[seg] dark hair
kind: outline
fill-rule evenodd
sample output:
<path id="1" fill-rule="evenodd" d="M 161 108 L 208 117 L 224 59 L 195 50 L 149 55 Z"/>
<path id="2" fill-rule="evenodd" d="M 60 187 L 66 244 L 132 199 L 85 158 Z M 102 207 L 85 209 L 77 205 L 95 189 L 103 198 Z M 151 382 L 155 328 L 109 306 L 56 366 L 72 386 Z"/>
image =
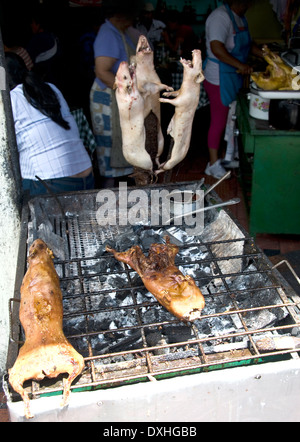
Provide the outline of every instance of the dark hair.
<path id="1" fill-rule="evenodd" d="M 23 92 L 25 97 L 29 103 L 43 114 L 51 119 L 66 130 L 70 129 L 69 123 L 63 119 L 61 112 L 61 107 L 57 96 L 52 88 L 47 83 L 43 82 L 35 72 L 27 70 L 26 66 L 22 58 L 13 52 L 6 52 L 6 62 L 9 86 L 10 90 L 20 84 L 23 84 Z"/>

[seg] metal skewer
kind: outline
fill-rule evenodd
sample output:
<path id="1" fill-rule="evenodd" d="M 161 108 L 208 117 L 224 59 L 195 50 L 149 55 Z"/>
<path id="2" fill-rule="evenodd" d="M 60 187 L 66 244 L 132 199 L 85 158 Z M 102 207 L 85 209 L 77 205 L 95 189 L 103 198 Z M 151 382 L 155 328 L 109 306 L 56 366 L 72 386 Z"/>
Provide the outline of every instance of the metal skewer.
<path id="1" fill-rule="evenodd" d="M 182 218 L 183 216 L 187 216 L 204 211 L 221 207 L 232 205 L 236 204 L 240 202 L 240 200 L 239 198 L 236 198 L 229 200 L 226 202 L 224 202 L 210 206 L 205 207 L 194 210 L 190 212 L 184 213 L 181 214 L 176 216 L 169 219 L 166 223 L 167 224 L 172 221 L 178 218 Z"/>
<path id="2" fill-rule="evenodd" d="M 229 178 L 230 174 L 231 176 L 231 171 L 228 171 L 224 176 L 211 186 L 205 191 L 204 196 L 204 197 L 209 193 L 216 187 L 224 180 L 228 178 Z"/>

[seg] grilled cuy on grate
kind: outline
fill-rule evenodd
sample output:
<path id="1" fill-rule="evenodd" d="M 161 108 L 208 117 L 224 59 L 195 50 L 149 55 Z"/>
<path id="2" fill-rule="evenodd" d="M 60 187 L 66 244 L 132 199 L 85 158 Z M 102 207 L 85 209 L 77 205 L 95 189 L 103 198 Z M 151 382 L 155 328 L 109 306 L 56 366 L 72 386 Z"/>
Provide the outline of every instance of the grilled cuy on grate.
<path id="1" fill-rule="evenodd" d="M 14 365 L 9 371 L 9 381 L 15 391 L 21 395 L 25 405 L 25 417 L 29 419 L 33 417 L 30 411 L 28 392 L 23 389 L 23 383 L 30 379 L 41 380 L 45 377 L 54 378 L 63 373 L 69 373 L 68 379 L 64 379 L 63 406 L 67 404 L 71 383 L 82 371 L 84 367 L 83 357 L 75 350 L 65 337 L 62 327 L 63 314 L 62 297 L 59 280 L 53 262 L 53 253 L 42 240 L 36 239 L 30 247 L 28 260 L 29 266 L 22 283 L 21 290 L 20 320 L 25 332 L 25 343 L 21 348 L 17 359 Z"/>
<path id="2" fill-rule="evenodd" d="M 134 246 L 125 252 L 119 252 L 106 245 L 106 250 L 112 253 L 116 259 L 129 265 L 139 274 L 145 286 L 166 309 L 181 320 L 188 321 L 198 320 L 205 305 L 204 297 L 192 277 L 183 275 L 181 271 L 174 264 L 175 257 L 179 250 L 177 246 L 170 243 L 169 237 L 166 237 L 166 244 L 151 244 L 148 256 L 145 256 L 139 246 Z"/>

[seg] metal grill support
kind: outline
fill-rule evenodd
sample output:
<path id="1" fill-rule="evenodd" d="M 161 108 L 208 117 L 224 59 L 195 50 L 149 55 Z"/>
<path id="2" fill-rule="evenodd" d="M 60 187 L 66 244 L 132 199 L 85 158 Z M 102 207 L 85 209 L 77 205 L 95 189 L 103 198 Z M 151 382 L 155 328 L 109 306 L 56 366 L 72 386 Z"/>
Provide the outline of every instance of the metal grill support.
<path id="1" fill-rule="evenodd" d="M 173 227 L 168 228 L 141 226 L 124 232 L 115 227 L 104 230 L 95 221 L 95 194 L 88 193 L 72 201 L 72 196 L 60 197 L 66 214 L 63 218 L 50 197 L 39 199 L 38 204 L 43 206 L 43 220 L 46 212 L 55 235 L 64 240 L 64 258 L 56 259 L 55 264 L 60 280 L 63 294 L 64 314 L 64 332 L 72 344 L 85 358 L 87 368 L 71 387 L 77 390 L 89 390 L 136 382 L 146 381 L 233 367 L 239 365 L 259 364 L 274 360 L 298 358 L 298 348 L 262 349 L 256 344 L 266 337 L 277 337 L 292 336 L 300 332 L 299 299 L 256 246 L 252 238 L 244 232 L 242 238 L 208 241 L 200 237 L 193 240 L 179 242 Z M 117 237 L 139 241 L 146 233 L 154 241 L 168 232 L 179 243 L 179 251 L 175 262 L 184 274 L 191 274 L 206 298 L 206 305 L 200 320 L 190 323 L 182 323 L 164 309 L 146 289 L 136 272 L 104 252 L 104 241 L 115 242 Z M 27 386 L 33 397 L 55 393 L 63 390 L 63 379 L 59 378 L 52 381 L 32 382 Z M 18 332 L 18 317 L 12 313 L 12 333 L 11 352 L 16 355 L 16 348 L 23 337 Z M 28 216 L 28 243 L 39 235 L 39 217 L 34 220 Z M 241 244 L 244 253 L 216 255 L 216 246 L 226 251 L 232 247 L 241 250 Z M 88 207 L 88 216 L 81 216 L 78 206 L 83 207 L 85 203 Z M 218 212 L 209 215 L 207 222 L 213 221 L 219 216 Z M 236 271 L 236 264 L 242 267 Z"/>

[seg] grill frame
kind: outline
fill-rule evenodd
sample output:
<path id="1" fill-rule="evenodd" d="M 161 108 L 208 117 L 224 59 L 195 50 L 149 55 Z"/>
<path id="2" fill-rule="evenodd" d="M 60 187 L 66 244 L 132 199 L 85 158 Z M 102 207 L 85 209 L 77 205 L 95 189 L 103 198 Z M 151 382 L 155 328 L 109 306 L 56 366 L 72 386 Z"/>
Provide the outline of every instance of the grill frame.
<path id="1" fill-rule="evenodd" d="M 244 365 L 265 363 L 275 360 L 298 359 L 299 349 L 291 349 L 262 352 L 257 349 L 253 338 L 262 333 L 287 331 L 300 326 L 300 321 L 297 311 L 300 304 L 299 298 L 269 261 L 253 240 L 232 216 L 226 208 L 225 211 L 246 237 L 237 241 L 244 241 L 252 251 L 251 253 L 231 256 L 230 259 L 256 259 L 260 270 L 256 271 L 265 274 L 272 280 L 271 286 L 263 288 L 277 291 L 282 304 L 257 307 L 257 311 L 281 308 L 288 309 L 290 317 L 295 321 L 290 324 L 254 330 L 249 330 L 244 323 L 244 315 L 256 309 L 240 309 L 236 304 L 236 299 L 232 299 L 232 310 L 213 314 L 202 314 L 201 321 L 210 318 L 238 315 L 244 329 L 240 332 L 219 336 L 201 337 L 197 336 L 197 327 L 192 323 L 185 324 L 195 336 L 192 341 L 188 340 L 151 346 L 147 341 L 145 330 L 169 326 L 180 323 L 175 317 L 166 321 L 147 324 L 143 324 L 143 319 L 139 311 L 143 308 L 152 308 L 159 305 L 155 300 L 142 303 L 137 302 L 135 291 L 143 288 L 142 284 L 127 288 L 133 298 L 133 304 L 122 308 L 137 311 L 138 325 L 133 327 L 135 331 L 141 330 L 142 345 L 138 348 L 95 355 L 92 346 L 88 346 L 89 355 L 84 355 L 87 368 L 70 388 L 75 391 L 94 390 L 139 382 L 158 380 L 176 376 L 199 373 Z M 7 368 L 11 367 L 17 356 L 20 340 L 20 326 L 18 318 L 19 308 L 19 289 L 25 272 L 27 249 L 26 244 L 29 234 L 30 211 L 27 204 L 24 204 L 22 215 L 22 228 L 17 272 L 15 296 L 11 311 L 11 340 L 8 353 Z M 248 336 L 251 346 L 247 348 L 243 348 L 224 352 L 224 356 L 216 360 L 204 350 L 203 346 L 215 341 L 242 338 Z M 136 358 L 125 362 L 126 370 L 135 369 L 134 374 L 112 376 L 108 379 L 101 378 L 105 372 L 100 370 L 103 362 L 113 357 L 119 357 L 132 355 Z M 31 394 L 32 399 L 55 394 L 61 394 L 63 387 L 62 377 L 57 380 L 46 380 L 39 383 L 31 381 L 28 389 Z M 54 264 L 58 267 L 72 263 L 78 267 L 78 273 L 77 278 L 82 280 L 84 272 L 82 263 L 91 260 L 95 261 L 95 257 L 85 257 L 62 260 L 56 259 Z M 180 358 L 174 361 L 165 355 L 156 355 L 152 353 L 167 349 L 171 352 L 174 347 L 185 347 L 185 352 L 189 352 L 189 357 L 182 362 Z M 228 258 L 213 257 L 214 262 L 220 273 L 213 278 L 221 279 L 228 295 L 231 291 L 226 279 L 237 274 L 221 274 L 219 266 L 219 262 Z M 212 260 L 212 254 L 211 248 L 216 242 L 201 244 L 210 251 L 210 256 L 201 262 L 210 264 Z M 129 281 L 135 272 L 122 263 Z M 79 336 L 65 334 L 77 350 L 76 341 Z M 101 330 L 102 334 L 125 332 L 124 327 L 116 330 Z M 98 330 L 82 334 L 89 341 L 95 334 L 100 334 Z M 210 202 L 220 202 L 218 195 L 213 191 L 209 198 Z M 21 399 L 7 386 L 11 400 L 16 401 Z M 199 243 L 189 243 L 180 248 L 199 247 Z M 75 278 L 67 276 L 61 278 L 61 285 Z M 61 202 L 73 196 L 69 194 L 57 197 Z M 114 363 L 116 370 L 122 372 L 122 363 Z M 176 183 L 173 187 L 180 188 L 186 188 L 186 183 L 180 184 Z M 74 313 L 64 313 L 64 320 L 74 316 Z M 197 349 L 197 355 L 191 356 L 191 347 Z M 84 314 L 88 317 L 96 313 L 87 310 Z M 228 244 L 238 240 L 227 240 L 219 242 Z M 86 196 L 92 196 L 90 192 L 86 192 Z M 85 198 L 82 192 L 79 198 Z M 84 297 L 91 297 L 91 292 Z M 64 299 L 68 298 L 63 291 Z M 96 199 L 96 191 L 92 193 Z M 124 292 L 124 287 L 119 290 Z M 168 189 L 173 188 L 169 184 Z M 186 364 L 187 360 L 192 363 Z M 43 197 L 49 199 L 54 197 Z M 104 364 L 109 368 L 109 364 Z"/>

